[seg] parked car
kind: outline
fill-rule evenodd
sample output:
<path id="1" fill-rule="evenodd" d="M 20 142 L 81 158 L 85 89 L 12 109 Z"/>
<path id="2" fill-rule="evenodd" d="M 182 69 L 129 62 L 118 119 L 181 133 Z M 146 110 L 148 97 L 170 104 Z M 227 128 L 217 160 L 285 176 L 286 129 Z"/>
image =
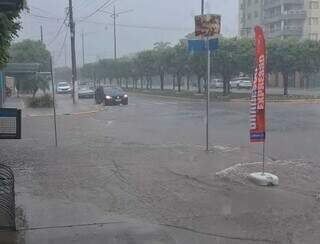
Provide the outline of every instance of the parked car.
<path id="1" fill-rule="evenodd" d="M 87 85 L 83 85 L 79 87 L 78 93 L 78 97 L 81 98 L 94 98 L 95 93 L 93 89 L 92 89 Z"/>
<path id="2" fill-rule="evenodd" d="M 238 88 L 238 86 L 242 78 L 238 77 L 236 78 L 234 78 L 230 80 L 230 86 L 231 90 L 233 88 Z"/>
<path id="3" fill-rule="evenodd" d="M 118 105 L 122 104 L 123 105 L 128 105 L 128 96 L 121 88 L 117 87 L 103 87 L 101 86 L 97 88 L 95 92 L 95 100 L 97 104 L 101 104 L 102 103 L 106 106 Z"/>
<path id="4" fill-rule="evenodd" d="M 251 80 L 247 79 L 243 79 L 245 80 L 241 80 L 238 85 L 238 89 L 251 89 L 252 85 L 252 84 Z"/>
<path id="5" fill-rule="evenodd" d="M 57 85 L 56 92 L 60 94 L 66 94 L 71 93 L 71 89 L 72 91 L 70 84 L 66 82 L 59 82 Z"/>
<path id="6" fill-rule="evenodd" d="M 212 83 L 213 88 L 223 88 L 223 81 L 220 79 L 214 79 L 213 78 Z"/>

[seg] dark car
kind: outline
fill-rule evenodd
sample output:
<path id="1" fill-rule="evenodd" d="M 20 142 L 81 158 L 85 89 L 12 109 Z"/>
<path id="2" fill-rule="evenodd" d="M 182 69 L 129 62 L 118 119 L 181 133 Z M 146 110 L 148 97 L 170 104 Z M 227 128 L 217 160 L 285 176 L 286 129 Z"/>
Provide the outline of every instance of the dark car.
<path id="1" fill-rule="evenodd" d="M 97 104 L 101 104 L 102 103 L 107 106 L 118 105 L 122 104 L 123 105 L 128 105 L 128 96 L 121 88 L 117 87 L 98 87 L 95 92 L 95 100 Z"/>

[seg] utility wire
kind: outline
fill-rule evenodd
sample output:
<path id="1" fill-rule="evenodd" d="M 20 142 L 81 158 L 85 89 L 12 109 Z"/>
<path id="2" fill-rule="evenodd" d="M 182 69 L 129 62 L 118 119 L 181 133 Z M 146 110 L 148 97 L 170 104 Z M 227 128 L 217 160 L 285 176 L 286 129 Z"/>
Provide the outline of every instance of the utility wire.
<path id="1" fill-rule="evenodd" d="M 88 15 L 80 19 L 81 23 L 82 22 L 93 16 L 97 13 L 104 8 L 108 7 L 117 1 L 118 0 L 109 0 L 107 1 L 95 10 L 95 11 Z"/>
<path id="2" fill-rule="evenodd" d="M 67 14 L 61 25 L 58 30 L 56 34 L 51 40 L 48 44 L 49 47 L 59 36 L 64 26 L 65 28 L 66 26 L 65 24 L 69 14 L 68 12 Z"/>
<path id="3" fill-rule="evenodd" d="M 56 59 L 57 60 L 59 60 L 66 45 L 66 42 L 68 34 L 68 30 L 67 29 L 65 35 L 64 40 L 58 53 L 58 55 Z"/>

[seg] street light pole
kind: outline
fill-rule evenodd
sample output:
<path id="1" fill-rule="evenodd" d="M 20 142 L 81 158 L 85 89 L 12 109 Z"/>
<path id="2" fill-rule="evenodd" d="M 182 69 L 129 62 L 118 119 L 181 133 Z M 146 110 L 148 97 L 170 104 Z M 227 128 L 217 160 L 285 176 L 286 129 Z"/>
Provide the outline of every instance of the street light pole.
<path id="1" fill-rule="evenodd" d="M 204 15 L 204 0 L 201 0 L 201 15 Z"/>

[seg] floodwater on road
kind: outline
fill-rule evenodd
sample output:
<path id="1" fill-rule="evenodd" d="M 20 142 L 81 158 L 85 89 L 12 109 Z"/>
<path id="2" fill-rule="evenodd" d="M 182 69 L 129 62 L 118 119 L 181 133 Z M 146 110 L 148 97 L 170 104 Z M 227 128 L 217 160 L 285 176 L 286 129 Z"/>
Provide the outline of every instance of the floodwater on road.
<path id="1" fill-rule="evenodd" d="M 161 243 L 215 243 L 230 244 L 271 243 L 317 243 L 320 237 L 318 232 L 320 215 L 318 197 L 320 168 L 318 164 L 320 108 L 318 104 L 268 104 L 267 115 L 267 170 L 280 176 L 280 186 L 275 188 L 259 188 L 246 181 L 246 174 L 261 169 L 261 146 L 249 144 L 249 105 L 245 103 L 210 103 L 210 152 L 204 152 L 205 132 L 205 105 L 203 101 L 182 100 L 146 97 L 131 95 L 128 106 L 113 106 L 94 114 L 64 115 L 58 117 L 58 148 L 54 147 L 52 118 L 45 116 L 23 118 L 23 139 L 19 141 L 0 141 L 1 161 L 12 167 L 16 175 L 16 198 L 18 233 L 16 237 L 0 232 L 0 243 Z M 82 102 L 89 106 L 94 101 L 86 100 Z"/>

